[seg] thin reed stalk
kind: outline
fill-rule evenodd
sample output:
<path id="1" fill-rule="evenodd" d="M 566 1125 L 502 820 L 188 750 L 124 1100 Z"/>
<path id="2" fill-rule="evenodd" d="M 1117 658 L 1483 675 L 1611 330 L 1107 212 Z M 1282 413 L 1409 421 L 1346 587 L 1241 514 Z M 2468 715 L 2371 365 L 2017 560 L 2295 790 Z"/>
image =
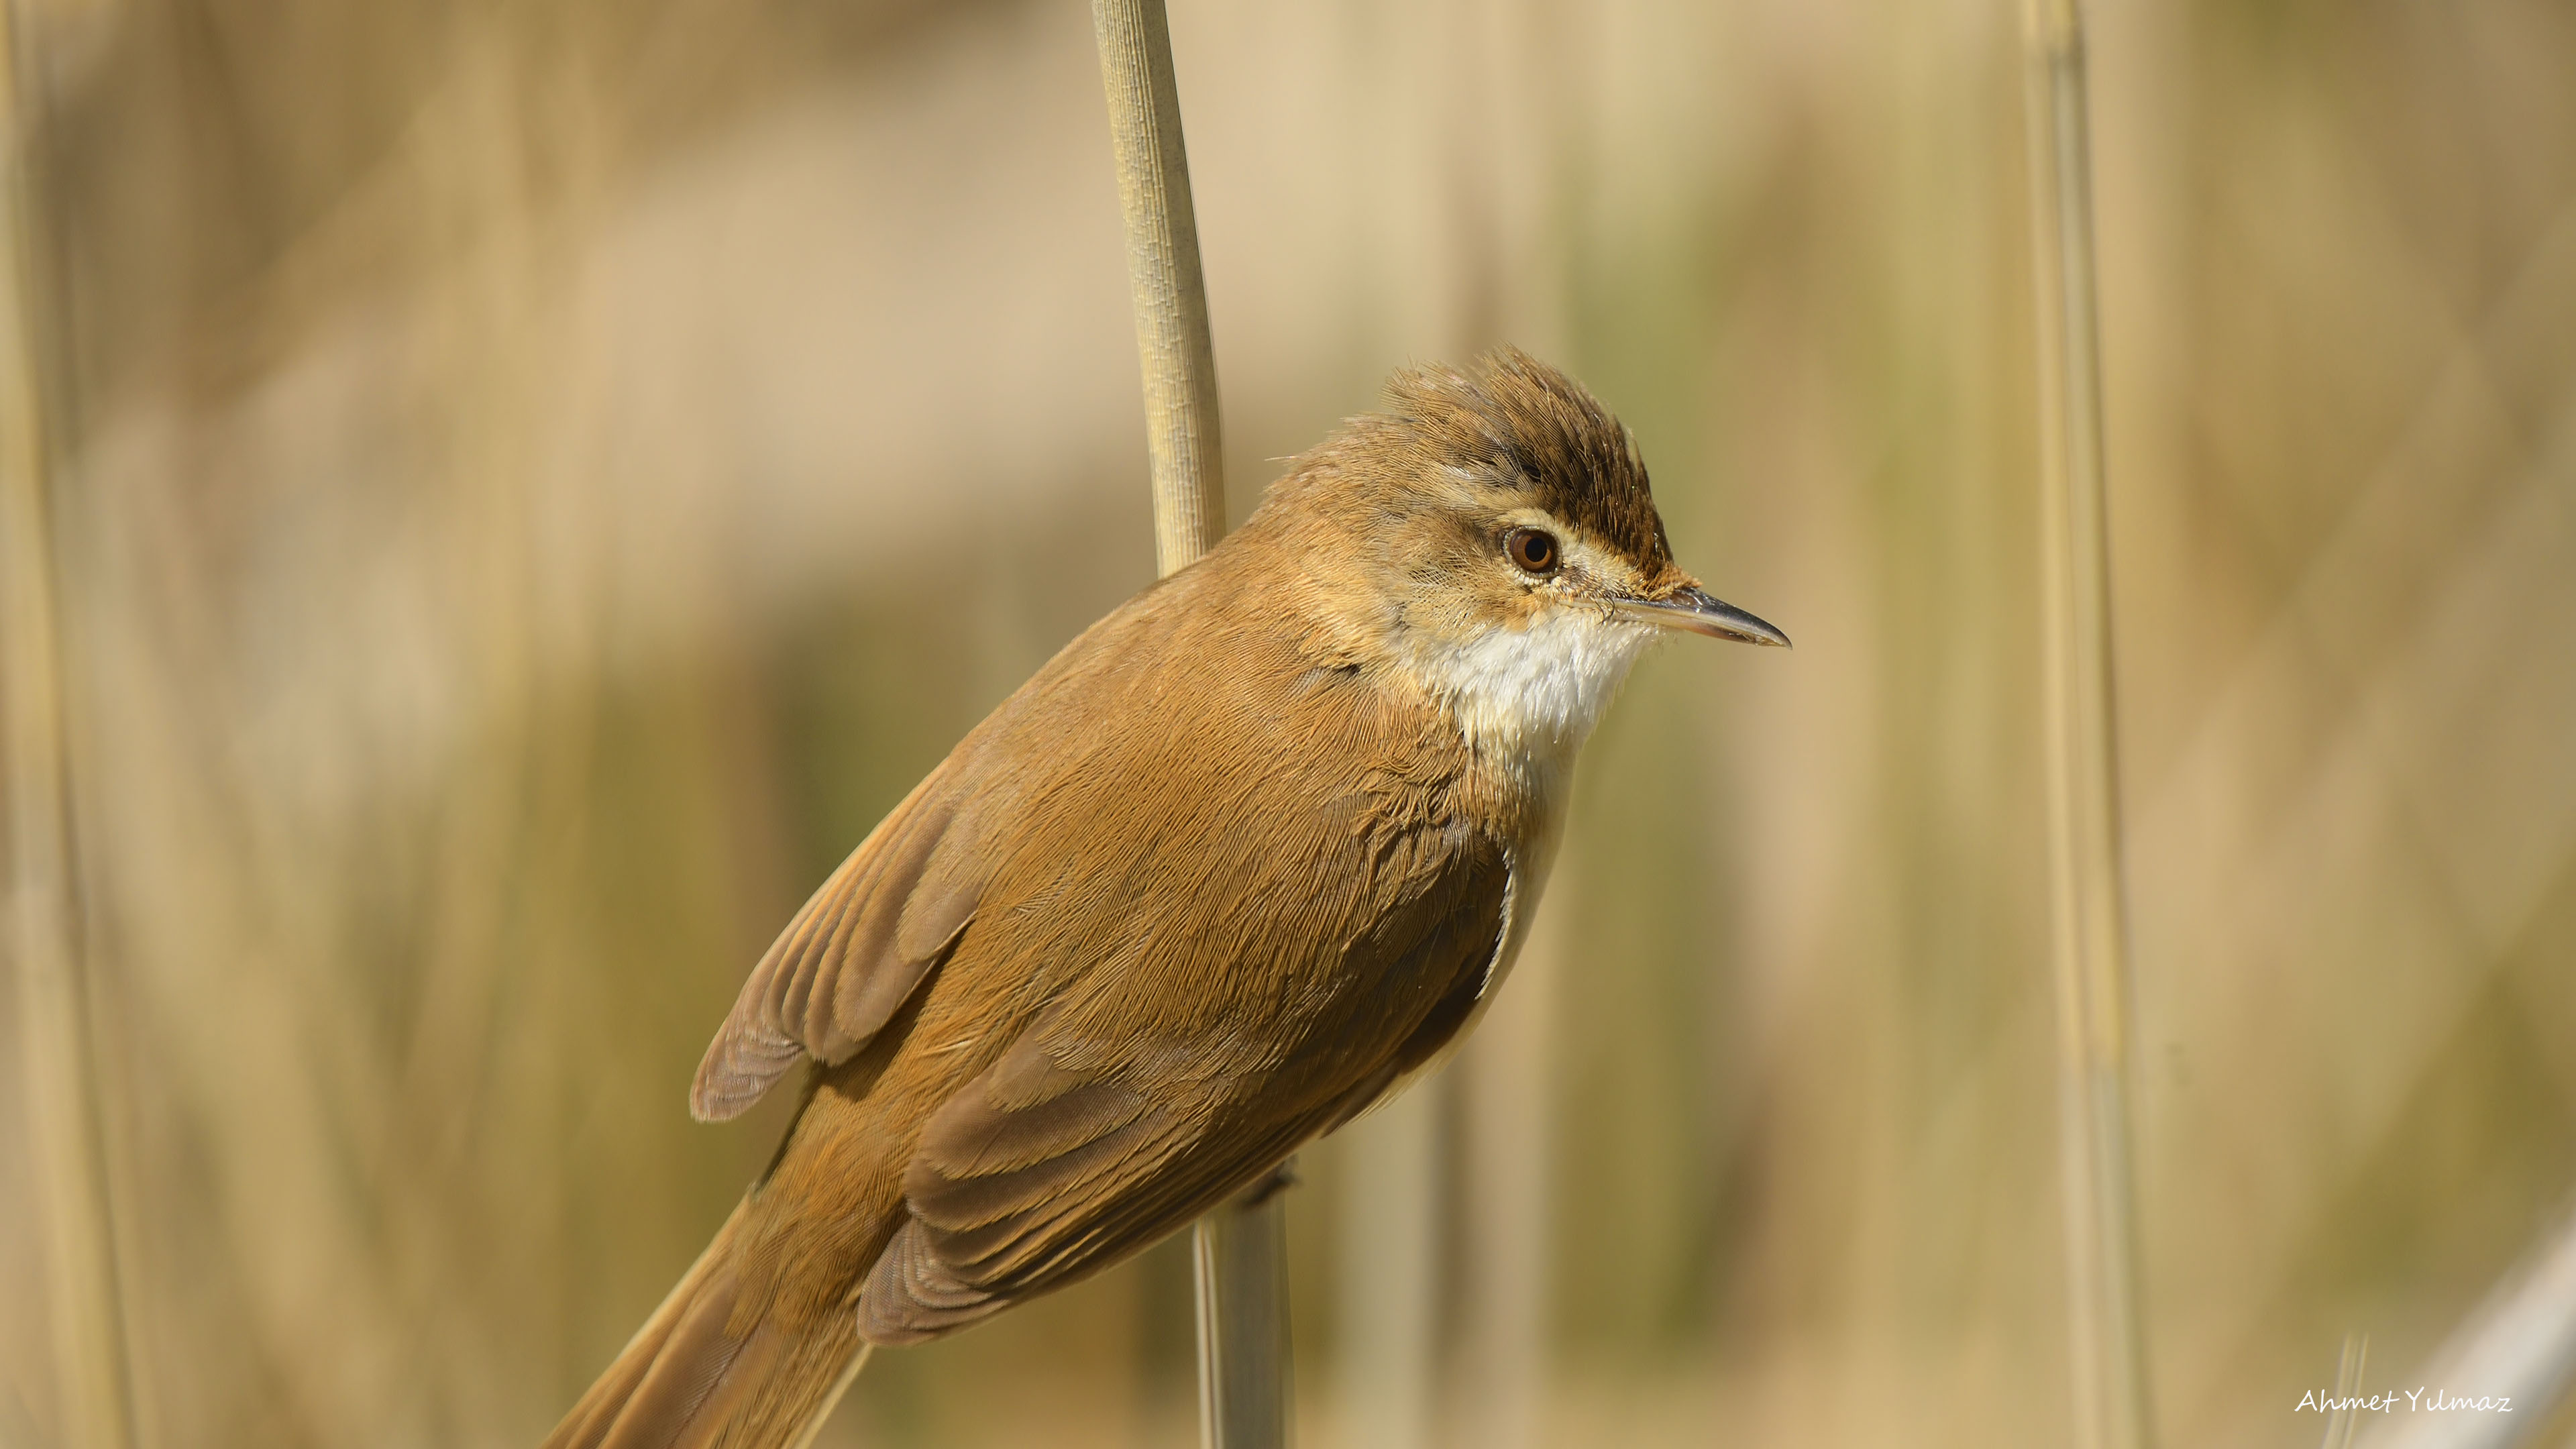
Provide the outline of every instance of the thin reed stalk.
<path id="1" fill-rule="evenodd" d="M 2153 1437 L 2143 1310 L 2139 1292 L 2130 1145 L 2130 986 L 2117 754 L 2097 292 L 2084 34 L 2076 0 L 2024 0 L 2029 60 L 2028 122 L 2040 349 L 2045 686 L 2056 995 L 2058 1001 L 2062 1188 L 2066 1221 L 2071 1368 L 2078 1443 L 2088 1449 L 2146 1449 Z"/>
<path id="2" fill-rule="evenodd" d="M 1225 529 L 1219 421 L 1213 354 L 1166 14 L 1162 0 L 1094 0 L 1093 12 L 1119 176 L 1148 426 L 1159 570 L 1167 576 L 1212 548 Z M 1284 1195 L 1273 1182 L 1203 1218 L 1193 1230 L 1202 1440 L 1209 1449 L 1273 1449 L 1287 1442 L 1290 1370 Z"/>
<path id="3" fill-rule="evenodd" d="M 1287 1443 L 1291 1388 L 1284 1182 L 1284 1178 L 1266 1181 L 1248 1198 L 1238 1199 L 1203 1218 L 1194 1228 L 1193 1243 L 1202 1443 L 1209 1449 L 1274 1449 Z"/>
<path id="4" fill-rule="evenodd" d="M 9 802 L 9 910 L 31 1128 L 47 1234 L 47 1284 L 59 1383 L 58 1442 L 80 1449 L 126 1449 L 136 1438 L 79 928 L 79 891 L 72 845 L 54 559 L 48 509 L 49 461 L 38 348 L 34 334 L 28 132 L 19 91 L 14 8 L 0 2 L 0 701 L 5 701 L 6 773 L 0 789 Z"/>
<path id="5" fill-rule="evenodd" d="M 1166 16 L 1162 0 L 1095 0 L 1093 9 L 1119 178 L 1146 406 L 1159 572 L 1169 575 L 1212 548 L 1225 531 L 1219 416 L 1213 354 Z"/>

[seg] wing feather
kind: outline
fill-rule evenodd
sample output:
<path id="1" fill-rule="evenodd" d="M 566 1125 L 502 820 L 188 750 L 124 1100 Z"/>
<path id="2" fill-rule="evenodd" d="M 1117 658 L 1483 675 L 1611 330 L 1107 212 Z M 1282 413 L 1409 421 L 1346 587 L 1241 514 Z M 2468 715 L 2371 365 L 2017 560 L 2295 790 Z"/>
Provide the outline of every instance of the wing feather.
<path id="1" fill-rule="evenodd" d="M 751 1107 L 802 1056 L 833 1065 L 855 1054 L 891 1019 L 940 959 L 954 948 L 974 913 L 984 879 L 970 830 L 962 829 L 952 760 L 926 778 L 824 882 L 753 970 L 701 1063 L 690 1094 L 692 1115 L 707 1121 L 728 1119 Z"/>
<path id="2" fill-rule="evenodd" d="M 1354 943 L 1348 978 L 1366 999 L 1283 1061 L 1239 1060 L 1227 1068 L 1183 1076 L 1155 1069 L 1178 1060 L 1224 1063 L 1227 1049 L 1217 1042 L 1165 1043 L 1175 1050 L 1138 1051 L 1118 1013 L 1083 1015 L 1058 1007 L 1032 1026 L 994 1065 L 954 1094 L 927 1123 L 903 1180 L 911 1218 L 880 1259 L 861 1296 L 862 1332 L 875 1343 L 910 1342 L 951 1330 L 1017 1299 L 1076 1280 L 1180 1226 L 1259 1178 L 1305 1141 L 1347 1119 L 1410 1066 L 1430 1058 L 1464 1020 L 1503 943 L 1509 870 L 1499 853 L 1467 849 L 1433 873 L 1432 888 L 1387 939 Z M 1103 1040 L 1122 1040 L 1127 1050 L 1101 1051 Z"/>

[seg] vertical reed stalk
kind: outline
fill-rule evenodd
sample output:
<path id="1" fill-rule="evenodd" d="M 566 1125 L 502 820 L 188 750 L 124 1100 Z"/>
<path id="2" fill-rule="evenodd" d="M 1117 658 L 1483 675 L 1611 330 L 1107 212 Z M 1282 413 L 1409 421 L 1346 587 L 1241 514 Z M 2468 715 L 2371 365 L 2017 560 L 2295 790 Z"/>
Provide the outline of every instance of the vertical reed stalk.
<path id="1" fill-rule="evenodd" d="M 1168 576 L 1213 547 L 1225 530 L 1220 433 L 1213 354 L 1165 9 L 1161 0 L 1094 0 L 1093 14 L 1109 108 L 1126 232 L 1147 418 L 1159 570 Z"/>
<path id="2" fill-rule="evenodd" d="M 9 915 L 13 962 L 21 997 L 22 1046 L 36 1165 L 47 1228 L 47 1279 L 60 1388 L 59 1441 L 77 1449 L 125 1449 L 135 1441 L 129 1375 L 78 924 L 78 888 L 71 840 L 52 538 L 48 513 L 48 454 L 32 307 L 30 139 L 19 95 L 14 6 L 0 2 L 0 702 L 5 702 L 6 774 L 0 786 L 9 803 Z"/>
<path id="3" fill-rule="evenodd" d="M 1207 551 L 1224 532 L 1219 417 L 1211 340 L 1166 15 L 1162 0 L 1094 0 L 1093 13 L 1111 124 L 1126 231 L 1148 426 L 1159 570 L 1167 576 Z M 1287 1441 L 1289 1362 L 1284 1199 L 1275 1182 L 1208 1215 L 1194 1230 L 1202 1437 L 1207 1449 L 1275 1449 Z"/>
<path id="4" fill-rule="evenodd" d="M 2089 118 L 2082 20 L 2075 0 L 2024 0 L 2029 60 L 2028 123 L 2040 342 L 2046 731 L 2050 782 L 2054 949 L 2060 1049 L 2061 1168 L 2066 1218 L 2072 1371 L 2078 1443 L 2088 1449 L 2143 1449 L 2152 1442 L 2148 1370 L 2137 1272 L 2130 1148 L 2128 969 L 2114 700 L 2096 271 L 2089 164 Z"/>
<path id="5" fill-rule="evenodd" d="M 1208 1449 L 1279 1449 L 1287 1443 L 1291 1388 L 1284 1177 L 1271 1179 L 1199 1221 L 1193 1233 L 1202 1443 Z"/>

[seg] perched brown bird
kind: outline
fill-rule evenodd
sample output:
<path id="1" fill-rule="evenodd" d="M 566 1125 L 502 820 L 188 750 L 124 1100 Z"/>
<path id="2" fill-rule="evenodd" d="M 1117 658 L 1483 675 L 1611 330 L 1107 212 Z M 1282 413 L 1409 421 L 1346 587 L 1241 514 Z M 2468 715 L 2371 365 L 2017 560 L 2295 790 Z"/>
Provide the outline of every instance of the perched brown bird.
<path id="1" fill-rule="evenodd" d="M 1633 439 L 1581 386 L 1508 348 L 1465 372 L 1420 369 L 1394 379 L 1389 413 L 1358 418 L 1292 466 L 1241 530 L 1086 631 L 976 728 L 833 873 L 757 965 L 698 1071 L 690 1106 L 702 1120 L 734 1117 L 805 1060 L 804 1101 L 771 1166 L 667 1300 L 548 1440 L 548 1446 L 777 1446 L 804 1442 L 871 1345 L 923 1342 L 1111 1266 L 1201 1215 L 1437 1061 L 1488 1003 L 1525 933 L 1561 822 L 1576 751 L 1642 648 L 1663 628 L 1785 646 L 1779 630 L 1713 598 L 1673 562 Z"/>

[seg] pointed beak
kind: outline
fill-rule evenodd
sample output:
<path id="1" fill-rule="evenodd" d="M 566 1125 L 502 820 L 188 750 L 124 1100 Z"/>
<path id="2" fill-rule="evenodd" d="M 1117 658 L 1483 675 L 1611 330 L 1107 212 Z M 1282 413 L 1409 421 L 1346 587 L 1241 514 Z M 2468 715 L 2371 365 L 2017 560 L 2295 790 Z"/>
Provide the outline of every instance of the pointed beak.
<path id="1" fill-rule="evenodd" d="M 1617 612 L 1658 626 L 1759 645 L 1790 647 L 1790 640 L 1781 630 L 1748 612 L 1718 600 L 1694 584 L 1662 599 L 1621 599 L 1614 602 Z"/>

